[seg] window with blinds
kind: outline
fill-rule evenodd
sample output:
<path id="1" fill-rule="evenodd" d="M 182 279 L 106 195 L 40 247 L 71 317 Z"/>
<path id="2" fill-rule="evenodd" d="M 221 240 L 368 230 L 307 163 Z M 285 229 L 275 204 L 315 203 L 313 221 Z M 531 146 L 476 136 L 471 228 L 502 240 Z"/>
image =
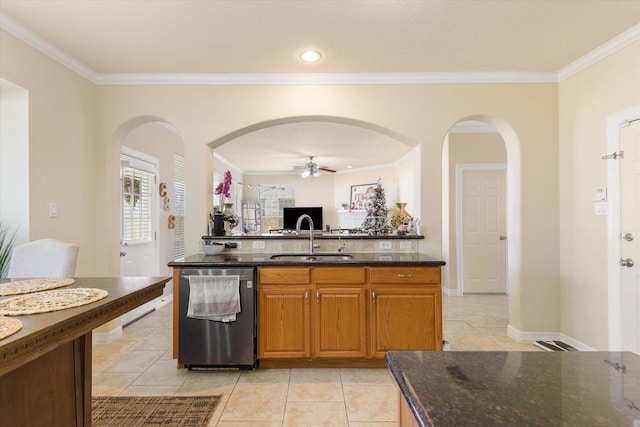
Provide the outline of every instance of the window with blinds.
<path id="1" fill-rule="evenodd" d="M 122 210 L 122 232 L 121 241 L 129 243 L 143 242 L 153 240 L 152 229 L 151 192 L 150 194 L 151 186 L 155 178 L 154 174 L 146 171 L 126 166 L 122 166 L 121 171 L 122 197 L 123 197 Z"/>
<path id="2" fill-rule="evenodd" d="M 174 240 L 174 259 L 182 258 L 185 254 L 184 233 L 185 197 L 185 177 L 184 156 L 175 153 L 174 158 L 174 213 L 175 217 Z"/>

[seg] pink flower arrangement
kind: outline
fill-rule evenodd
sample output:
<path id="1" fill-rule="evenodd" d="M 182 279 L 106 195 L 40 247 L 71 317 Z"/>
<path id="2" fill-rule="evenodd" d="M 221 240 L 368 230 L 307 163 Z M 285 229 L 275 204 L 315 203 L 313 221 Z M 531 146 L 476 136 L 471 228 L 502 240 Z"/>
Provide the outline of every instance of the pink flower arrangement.
<path id="1" fill-rule="evenodd" d="M 221 195 L 223 194 L 226 198 L 230 197 L 230 191 L 232 180 L 232 176 L 229 170 L 225 170 L 227 171 L 224 174 L 224 179 L 216 188 L 214 192 L 217 195 Z"/>

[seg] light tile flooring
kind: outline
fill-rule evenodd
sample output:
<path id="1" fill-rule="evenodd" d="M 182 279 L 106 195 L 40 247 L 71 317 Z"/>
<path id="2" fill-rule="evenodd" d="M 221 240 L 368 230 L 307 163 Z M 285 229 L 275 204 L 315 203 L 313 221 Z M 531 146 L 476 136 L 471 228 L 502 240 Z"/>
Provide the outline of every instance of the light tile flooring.
<path id="1" fill-rule="evenodd" d="M 386 369 L 261 369 L 254 371 L 191 371 L 176 368 L 176 361 L 172 358 L 172 305 L 167 305 L 124 328 L 123 335 L 112 343 L 93 345 L 93 395 L 177 395 L 222 394 L 222 400 L 211 421 L 210 427 L 269 426 L 317 426 L 378 427 L 397 426 L 397 400 L 395 385 Z M 462 297 L 443 297 L 444 338 L 450 343 L 451 350 L 502 350 L 541 351 L 535 345 L 518 343 L 507 337 L 507 297 L 499 295 L 470 295 Z"/>

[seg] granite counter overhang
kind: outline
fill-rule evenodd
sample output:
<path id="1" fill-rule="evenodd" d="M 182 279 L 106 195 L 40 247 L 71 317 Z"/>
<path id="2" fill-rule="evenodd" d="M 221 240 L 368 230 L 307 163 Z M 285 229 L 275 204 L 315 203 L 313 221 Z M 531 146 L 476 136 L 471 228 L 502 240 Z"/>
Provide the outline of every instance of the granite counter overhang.
<path id="1" fill-rule="evenodd" d="M 271 259 L 271 255 L 279 255 L 275 253 L 244 253 L 236 254 L 223 252 L 219 255 L 194 254 L 168 263 L 169 267 L 248 267 L 271 266 L 395 266 L 429 267 L 446 265 L 444 261 L 419 253 L 348 253 L 354 258 L 347 260 L 334 261 L 330 260 L 299 261 L 295 259 L 275 260 Z"/>
<path id="2" fill-rule="evenodd" d="M 387 365 L 403 397 L 420 426 L 627 426 L 636 426 L 640 421 L 640 356 L 629 352 L 501 352 L 485 351 L 477 352 L 457 351 L 435 352 L 413 351 L 389 351 L 386 356 Z"/>

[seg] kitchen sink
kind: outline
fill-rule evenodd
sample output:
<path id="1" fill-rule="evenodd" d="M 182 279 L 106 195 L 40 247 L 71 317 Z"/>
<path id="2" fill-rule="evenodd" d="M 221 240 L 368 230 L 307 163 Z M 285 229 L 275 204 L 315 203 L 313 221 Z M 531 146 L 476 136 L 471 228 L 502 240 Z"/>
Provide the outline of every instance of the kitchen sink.
<path id="1" fill-rule="evenodd" d="M 281 254 L 273 255 L 269 258 L 273 260 L 287 261 L 322 262 L 343 261 L 347 261 L 353 259 L 353 256 L 348 254 L 332 253 L 315 253 L 313 254 Z"/>

